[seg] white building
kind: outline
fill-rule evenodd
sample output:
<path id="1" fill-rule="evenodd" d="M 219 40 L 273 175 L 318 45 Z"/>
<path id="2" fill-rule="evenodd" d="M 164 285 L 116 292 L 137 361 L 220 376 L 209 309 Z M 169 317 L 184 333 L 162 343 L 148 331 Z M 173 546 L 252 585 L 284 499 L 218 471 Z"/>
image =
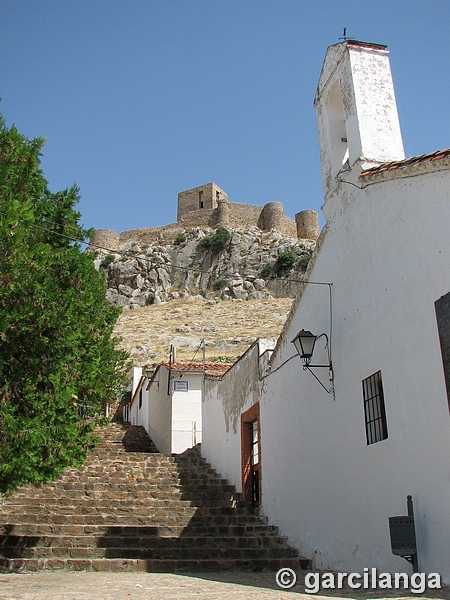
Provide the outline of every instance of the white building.
<path id="1" fill-rule="evenodd" d="M 394 572 L 412 570 L 403 559 L 391 553 L 388 516 L 406 514 L 406 496 L 413 495 L 420 572 L 437 572 L 450 584 L 450 415 L 445 373 L 450 387 L 450 294 L 450 244 L 450 149 L 405 160 L 386 47 L 349 40 L 328 48 L 315 99 L 324 187 L 326 224 L 290 314 L 266 368 L 263 363 L 251 368 L 252 379 L 245 376 L 245 400 L 233 404 L 233 394 L 253 352 L 245 355 L 223 379 L 226 385 L 207 385 L 203 414 L 203 455 L 249 497 L 249 491 L 242 487 L 250 453 L 249 426 L 242 415 L 249 414 L 256 432 L 259 485 L 263 511 L 319 569 L 362 572 L 365 567 Z M 328 380 L 329 368 L 311 368 L 324 387 L 305 369 L 291 341 L 301 329 L 328 336 L 318 339 L 311 364 L 328 365 L 330 350 L 335 381 Z"/>
<path id="2" fill-rule="evenodd" d="M 206 362 L 204 366 L 201 362 L 161 362 L 152 374 L 142 374 L 142 369 L 134 368 L 131 400 L 127 418 L 131 424 L 143 426 L 161 453 L 181 453 L 202 441 L 202 384 L 205 375 L 212 376 L 223 375 L 231 365 Z"/>

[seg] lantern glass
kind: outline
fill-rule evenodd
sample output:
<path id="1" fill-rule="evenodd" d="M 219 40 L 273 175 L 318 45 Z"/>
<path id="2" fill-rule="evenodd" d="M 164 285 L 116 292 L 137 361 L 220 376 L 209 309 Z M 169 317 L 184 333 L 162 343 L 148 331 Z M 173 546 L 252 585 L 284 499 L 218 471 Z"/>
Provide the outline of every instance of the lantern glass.
<path id="1" fill-rule="evenodd" d="M 301 359 L 308 360 L 312 357 L 316 340 L 316 336 L 309 331 L 302 329 L 292 341 Z"/>

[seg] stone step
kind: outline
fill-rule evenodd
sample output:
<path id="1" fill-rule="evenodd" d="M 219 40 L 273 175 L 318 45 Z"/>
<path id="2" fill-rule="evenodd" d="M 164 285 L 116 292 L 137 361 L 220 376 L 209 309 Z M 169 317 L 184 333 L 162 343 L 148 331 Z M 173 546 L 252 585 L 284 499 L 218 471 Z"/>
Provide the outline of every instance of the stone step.
<path id="1" fill-rule="evenodd" d="M 265 525 L 256 517 L 249 515 L 228 515 L 211 517 L 207 515 L 196 515 L 196 509 L 180 510 L 170 514 L 161 512 L 150 515 L 144 510 L 142 515 L 135 511 L 127 511 L 108 514 L 97 513 L 93 514 L 54 514 L 50 513 L 36 514 L 31 513 L 23 514 L 19 513 L 15 514 L 11 513 L 8 516 L 8 523 L 33 524 L 43 525 L 48 524 L 73 526 L 78 525 L 139 526 L 143 525 L 160 526 L 179 526 L 202 529 L 206 532 L 216 531 L 223 533 L 229 526 L 240 526 Z M 9 525 L 5 523 L 6 528 Z"/>
<path id="2" fill-rule="evenodd" d="M 287 539 L 283 536 L 275 535 L 256 536 L 251 534 L 238 536 L 234 535 L 222 536 L 193 536 L 191 532 L 187 535 L 167 536 L 150 535 L 146 535 L 140 532 L 136 535 L 119 535 L 114 531 L 99 535 L 63 535 L 59 536 L 41 535 L 0 535 L 0 547 L 3 555 L 9 558 L 14 557 L 32 557 L 36 555 L 27 556 L 24 552 L 30 549 L 44 548 L 52 550 L 56 548 L 61 556 L 61 549 L 100 549 L 123 548 L 160 550 L 160 549 L 201 548 L 206 550 L 245 549 L 271 549 L 275 548 L 282 551 L 286 555 L 293 556 L 298 555 L 297 551 L 285 545 Z M 74 557 L 68 553 L 66 557 Z"/>
<path id="3" fill-rule="evenodd" d="M 191 559 L 173 560 L 157 559 L 150 560 L 134 559 L 62 559 L 58 558 L 46 559 L 16 559 L 0 558 L 0 572 L 34 572 L 42 570 L 81 571 L 124 572 L 178 572 L 191 571 L 204 572 L 241 570 L 250 571 L 276 571 L 282 568 L 290 568 L 294 570 L 311 570 L 311 563 L 309 559 L 294 557 L 296 558 L 266 559 L 243 559 L 227 560 L 213 559 L 199 560 Z"/>
<path id="4" fill-rule="evenodd" d="M 234 496 L 227 492 L 221 493 L 204 493 L 200 495 L 193 492 L 188 492 L 180 494 L 154 491 L 154 495 L 146 494 L 143 499 L 135 493 L 120 491 L 109 491 L 102 494 L 82 494 L 72 497 L 59 497 L 43 496 L 41 500 L 49 500 L 44 503 L 35 498 L 29 499 L 24 498 L 17 500 L 5 502 L 4 507 L 10 510 L 16 510 L 20 507 L 30 509 L 31 506 L 35 512 L 54 512 L 63 506 L 68 511 L 76 510 L 78 506 L 82 506 L 88 510 L 96 510 L 100 507 L 111 505 L 112 506 L 146 506 L 150 511 L 153 506 L 201 506 L 234 507 L 238 501 Z"/>
<path id="5" fill-rule="evenodd" d="M 43 547 L 2 547 L 2 558 L 22 558 L 49 559 L 54 558 L 71 559 L 96 559 L 103 558 L 177 560 L 205 560 L 209 559 L 226 560 L 234 560 L 257 559 L 262 560 L 290 558 L 297 558 L 298 552 L 288 547 L 269 548 L 259 547 L 234 548 L 226 547 L 222 548 L 214 547 L 195 547 L 184 545 L 165 547 L 122 547 L 118 546 L 104 547 L 65 547 L 61 546 Z"/>
<path id="6" fill-rule="evenodd" d="M 231 485 L 222 487 L 214 486 L 210 487 L 203 484 L 199 485 L 197 490 L 186 489 L 178 483 L 171 484 L 159 484 L 153 481 L 149 483 L 142 482 L 133 484 L 125 482 L 116 484 L 99 482 L 94 483 L 74 484 L 67 483 L 57 488 L 35 489 L 28 492 L 14 495 L 14 503 L 32 504 L 44 498 L 61 499 L 79 498 L 84 496 L 88 496 L 92 498 L 99 498 L 109 493 L 120 493 L 138 497 L 163 497 L 167 495 L 185 498 L 200 496 L 204 494 L 226 493 L 236 499 L 241 500 L 241 495 L 236 493 Z M 6 500 L 3 505 L 9 505 L 10 501 Z"/>
<path id="7" fill-rule="evenodd" d="M 0 526 L 0 536 L 8 536 L 60 536 L 78 536 L 91 535 L 98 537 L 110 534 L 117 536 L 144 537 L 179 537 L 186 532 L 186 526 L 131 526 L 85 525 L 31 524 L 23 524 L 6 525 Z M 278 527 L 272 525 L 250 524 L 246 522 L 242 525 L 228 524 L 227 535 L 236 536 L 254 535 L 258 537 L 278 535 Z M 188 526 L 189 536 L 205 536 L 224 535 L 224 526 Z"/>
<path id="8" fill-rule="evenodd" d="M 122 571 L 131 570 L 167 571 L 235 569 L 277 569 L 287 565 L 297 569 L 303 560 L 274 526 L 268 526 L 267 518 L 249 503 L 201 457 L 198 447 L 179 455 L 163 455 L 148 451 L 151 445 L 144 429 L 126 424 L 113 424 L 99 432 L 100 443 L 81 468 L 70 468 L 50 485 L 38 487 L 25 486 L 0 504 L 0 572 L 46 569 Z"/>

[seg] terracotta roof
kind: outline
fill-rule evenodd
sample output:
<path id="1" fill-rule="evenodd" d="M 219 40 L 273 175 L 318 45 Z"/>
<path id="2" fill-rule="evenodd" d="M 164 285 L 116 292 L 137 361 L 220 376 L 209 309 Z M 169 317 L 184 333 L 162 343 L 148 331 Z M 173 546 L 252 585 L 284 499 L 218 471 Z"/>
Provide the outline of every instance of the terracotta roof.
<path id="1" fill-rule="evenodd" d="M 360 176 L 362 177 L 404 168 L 416 165 L 448 158 L 450 158 L 450 147 L 449 149 L 437 151 L 430 153 L 407 159 L 385 163 L 383 163 L 375 167 L 370 168 L 363 171 Z"/>
<path id="2" fill-rule="evenodd" d="M 221 376 L 225 374 L 231 367 L 233 363 L 225 363 L 205 362 L 205 374 L 211 376 Z M 171 370 L 185 371 L 195 371 L 202 372 L 203 368 L 203 362 L 190 362 L 178 361 L 170 365 Z M 167 368 L 169 368 L 169 361 L 162 361 L 161 364 Z"/>

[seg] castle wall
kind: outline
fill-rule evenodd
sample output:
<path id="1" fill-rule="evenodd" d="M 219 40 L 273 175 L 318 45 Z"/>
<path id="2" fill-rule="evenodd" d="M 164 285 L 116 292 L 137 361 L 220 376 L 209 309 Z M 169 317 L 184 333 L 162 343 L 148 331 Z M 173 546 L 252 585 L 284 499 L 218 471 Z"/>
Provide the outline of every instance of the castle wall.
<path id="1" fill-rule="evenodd" d="M 95 245 L 114 252 L 123 244 L 129 242 L 135 242 L 144 247 L 152 243 L 160 242 L 165 244 L 173 242 L 176 234 L 186 229 L 195 227 L 215 229 L 222 227 L 233 229 L 247 229 L 256 226 L 263 231 L 277 230 L 285 237 L 308 239 L 318 239 L 318 215 L 313 211 L 304 211 L 296 216 L 296 223 L 284 214 L 283 204 L 279 202 L 270 202 L 263 207 L 254 205 L 228 202 L 228 195 L 214 183 L 209 183 L 183 192 L 178 195 L 178 222 L 159 227 L 134 229 L 117 234 L 112 230 L 101 229 L 95 231 L 91 239 L 90 250 L 96 250 Z"/>
<path id="2" fill-rule="evenodd" d="M 126 231 L 121 233 L 119 236 L 119 244 L 121 245 L 127 242 L 137 242 L 140 246 L 145 246 L 158 241 L 168 243 L 172 242 L 178 232 L 183 231 L 184 227 L 178 223 L 173 223 L 165 226 L 150 228 L 144 228 Z"/>
<path id="3" fill-rule="evenodd" d="M 230 212 L 229 219 L 230 228 L 240 228 L 247 229 L 253 226 L 257 226 L 261 211 L 261 207 L 252 205 L 237 203 L 229 203 Z"/>

